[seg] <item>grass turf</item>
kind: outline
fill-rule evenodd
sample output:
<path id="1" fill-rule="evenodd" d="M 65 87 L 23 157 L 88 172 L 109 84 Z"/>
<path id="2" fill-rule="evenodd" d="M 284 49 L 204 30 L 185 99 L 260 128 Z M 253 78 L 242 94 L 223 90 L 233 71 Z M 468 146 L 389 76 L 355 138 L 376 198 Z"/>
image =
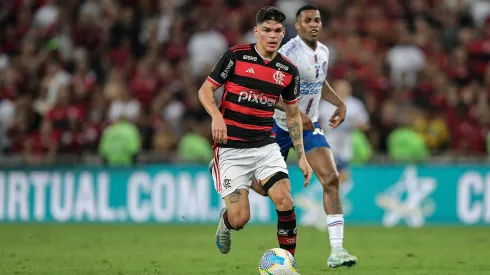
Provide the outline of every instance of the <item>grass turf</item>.
<path id="1" fill-rule="evenodd" d="M 9 275 L 21 274 L 50 275 L 151 275 L 155 274 L 174 275 L 196 274 L 201 275 L 221 274 L 258 275 L 258 260 L 266 250 L 277 246 L 274 226 L 247 226 L 243 231 L 234 232 L 232 249 L 229 255 L 221 255 L 215 247 L 215 226 L 124 225 L 100 225 L 12 224 L 0 224 L 0 274 Z M 388 275 L 479 275 L 490 274 L 490 229 L 483 227 L 429 227 L 420 229 L 367 227 L 346 227 L 344 245 L 353 254 L 359 257 L 359 264 L 354 268 L 331 269 L 326 265 L 329 251 L 327 234 L 308 228 L 300 228 L 299 233 L 296 259 L 299 271 L 303 275 L 337 274 Z"/>

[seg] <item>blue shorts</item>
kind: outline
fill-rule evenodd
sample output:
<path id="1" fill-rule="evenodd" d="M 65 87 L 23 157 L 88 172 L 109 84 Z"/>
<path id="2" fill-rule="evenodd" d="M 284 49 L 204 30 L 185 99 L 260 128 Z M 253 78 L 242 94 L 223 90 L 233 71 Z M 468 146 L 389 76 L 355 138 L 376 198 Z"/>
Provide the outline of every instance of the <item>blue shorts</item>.
<path id="1" fill-rule="evenodd" d="M 337 171 L 340 172 L 344 171 L 344 170 L 348 169 L 349 165 L 349 163 L 342 158 L 335 156 L 335 162 L 337 167 Z"/>
<path id="2" fill-rule="evenodd" d="M 309 151 L 318 147 L 325 147 L 330 148 L 330 147 L 318 122 L 314 122 L 315 130 L 303 131 L 303 138 L 305 153 L 309 152 Z M 293 144 L 288 131 L 286 131 L 281 128 L 274 122 L 274 126 L 272 130 L 276 135 L 276 143 L 279 145 L 281 153 L 286 161 L 289 151 L 293 146 Z"/>

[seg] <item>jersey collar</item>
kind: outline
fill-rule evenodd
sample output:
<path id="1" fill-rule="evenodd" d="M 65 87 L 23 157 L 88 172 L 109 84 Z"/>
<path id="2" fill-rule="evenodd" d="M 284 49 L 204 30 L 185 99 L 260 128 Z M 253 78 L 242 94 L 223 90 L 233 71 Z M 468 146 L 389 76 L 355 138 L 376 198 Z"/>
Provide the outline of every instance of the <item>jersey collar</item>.
<path id="1" fill-rule="evenodd" d="M 319 42 L 317 42 L 317 45 L 315 50 L 314 50 L 307 45 L 301 38 L 298 34 L 296 37 L 297 41 L 298 39 L 299 41 L 302 46 L 302 47 L 307 48 L 307 49 L 315 54 L 318 52 L 319 46 Z"/>

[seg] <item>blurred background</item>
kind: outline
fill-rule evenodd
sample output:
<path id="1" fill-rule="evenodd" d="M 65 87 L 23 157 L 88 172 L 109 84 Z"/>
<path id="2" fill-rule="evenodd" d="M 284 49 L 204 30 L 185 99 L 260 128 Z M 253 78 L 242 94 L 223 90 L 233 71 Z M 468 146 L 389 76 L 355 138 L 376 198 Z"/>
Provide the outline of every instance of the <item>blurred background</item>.
<path id="1" fill-rule="evenodd" d="M 396 142 L 390 143 L 390 135 L 402 128 L 420 140 L 412 151 L 423 151 L 416 156 L 402 156 L 401 160 L 442 161 L 487 161 L 489 152 L 490 100 L 490 2 L 474 0 L 360 0 L 352 1 L 320 0 L 314 1 L 292 0 L 262 1 L 221 0 L 3 0 L 0 9 L 0 135 L 1 161 L 2 165 L 69 163 L 99 163 L 120 164 L 159 162 L 207 162 L 212 158 L 210 120 L 197 98 L 198 89 L 222 53 L 231 45 L 255 42 L 252 31 L 256 10 L 266 5 L 275 5 L 288 16 L 285 42 L 296 35 L 294 25 L 296 9 L 310 2 L 318 6 L 322 14 L 324 32 L 320 40 L 330 48 L 328 81 L 347 80 L 352 87 L 352 94 L 363 102 L 370 121 L 370 127 L 362 129 L 363 144 L 373 153 L 358 159 L 362 162 L 372 162 L 400 160 L 395 147 L 403 146 Z M 325 129 L 327 141 L 330 129 Z"/>
<path id="2" fill-rule="evenodd" d="M 349 251 L 361 259 L 361 269 L 348 274 L 488 274 L 488 227 L 490 221 L 490 0 L 57 0 L 0 0 L 0 248 L 0 274 L 223 274 L 240 269 L 240 274 L 255 275 L 257 262 L 267 249 L 276 246 L 276 211 L 269 199 L 250 192 L 251 224 L 265 224 L 269 226 L 250 226 L 233 237 L 235 256 L 222 260 L 214 246 L 215 228 L 223 202 L 217 194 L 207 166 L 213 155 L 209 117 L 198 100 L 198 89 L 223 52 L 232 45 L 256 42 L 253 33 L 256 12 L 265 5 L 275 5 L 287 15 L 285 43 L 297 34 L 294 28 L 296 10 L 307 3 L 319 7 L 324 25 L 320 41 L 330 48 L 328 80 L 347 104 L 347 120 L 335 131 L 324 124 L 334 109 L 323 101 L 321 111 L 325 134 L 341 167 L 340 190 L 346 224 L 345 243 Z M 312 275 L 325 273 L 328 241 L 327 227 L 323 204 L 323 189 L 315 177 L 308 188 L 303 188 L 303 177 L 291 155 L 288 167 L 301 237 L 297 258 L 302 271 Z M 126 224 L 158 224 L 134 227 Z"/>

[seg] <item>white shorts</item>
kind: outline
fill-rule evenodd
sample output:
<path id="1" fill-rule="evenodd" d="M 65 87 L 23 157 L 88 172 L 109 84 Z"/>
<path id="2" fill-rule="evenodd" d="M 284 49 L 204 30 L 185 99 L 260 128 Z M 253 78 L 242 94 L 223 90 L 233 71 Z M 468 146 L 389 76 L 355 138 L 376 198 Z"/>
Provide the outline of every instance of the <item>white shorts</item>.
<path id="1" fill-rule="evenodd" d="M 279 172 L 283 172 L 288 174 L 287 166 L 280 152 L 280 149 L 276 142 L 259 148 L 246 148 L 242 149 L 234 148 L 215 148 L 214 164 L 211 170 L 216 190 L 220 195 L 223 198 L 238 189 L 250 189 L 253 176 L 259 182 Z"/>

